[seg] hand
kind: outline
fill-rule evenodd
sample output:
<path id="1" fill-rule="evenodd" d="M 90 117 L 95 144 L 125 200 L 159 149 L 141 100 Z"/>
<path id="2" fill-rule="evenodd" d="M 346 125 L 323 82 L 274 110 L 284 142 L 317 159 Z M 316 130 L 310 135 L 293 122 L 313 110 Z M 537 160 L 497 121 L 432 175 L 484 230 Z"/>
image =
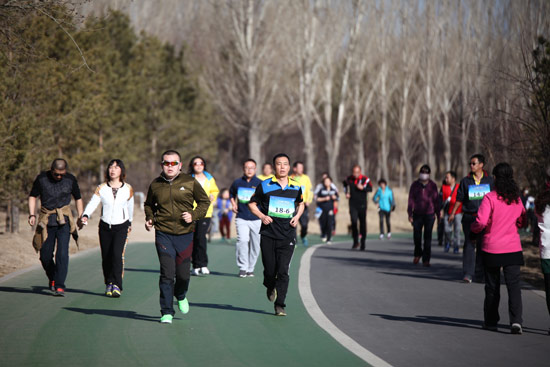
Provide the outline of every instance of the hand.
<path id="1" fill-rule="evenodd" d="M 32 215 L 34 216 L 29 216 L 28 221 L 28 223 L 31 227 L 35 225 L 36 223 L 36 216 Z"/>
<path id="2" fill-rule="evenodd" d="M 337 199 L 336 195 L 333 195 L 331 196 L 332 200 L 337 200 Z"/>
<path id="3" fill-rule="evenodd" d="M 235 206 L 231 208 L 234 213 L 237 214 L 238 212 L 238 208 L 239 207 Z"/>
<path id="4" fill-rule="evenodd" d="M 448 218 L 448 222 L 451 223 L 454 221 L 455 217 L 454 213 L 453 215 L 452 213 Z"/>
<path id="5" fill-rule="evenodd" d="M 150 231 L 153 227 L 153 220 L 149 220 L 145 222 L 145 227 L 147 231 Z"/>
<path id="6" fill-rule="evenodd" d="M 210 194 L 209 197 L 209 198 L 211 202 L 214 201 L 215 198 L 214 195 Z"/>
<path id="7" fill-rule="evenodd" d="M 364 189 L 364 185 L 363 185 L 360 183 L 359 182 L 356 186 L 358 190 L 362 190 Z"/>
<path id="8" fill-rule="evenodd" d="M 299 220 L 300 219 L 296 217 L 296 216 L 291 219 L 290 224 L 293 227 L 297 227 Z"/>
<path id="9" fill-rule="evenodd" d="M 263 216 L 262 220 L 261 218 L 263 224 L 266 225 L 272 224 L 273 220 L 270 216 L 265 215 L 267 216 Z"/>
<path id="10" fill-rule="evenodd" d="M 412 224 L 413 222 L 413 217 L 411 216 L 408 218 L 410 223 Z"/>
<path id="11" fill-rule="evenodd" d="M 193 219 L 192 220 L 192 216 L 191 214 L 187 212 L 183 212 L 181 217 L 182 217 L 183 220 L 187 223 L 192 223 Z"/>
<path id="12" fill-rule="evenodd" d="M 350 193 L 346 193 L 346 198 L 349 199 L 350 197 Z"/>
<path id="13" fill-rule="evenodd" d="M 128 232 L 129 234 L 132 230 L 132 226 L 130 224 L 128 228 Z"/>

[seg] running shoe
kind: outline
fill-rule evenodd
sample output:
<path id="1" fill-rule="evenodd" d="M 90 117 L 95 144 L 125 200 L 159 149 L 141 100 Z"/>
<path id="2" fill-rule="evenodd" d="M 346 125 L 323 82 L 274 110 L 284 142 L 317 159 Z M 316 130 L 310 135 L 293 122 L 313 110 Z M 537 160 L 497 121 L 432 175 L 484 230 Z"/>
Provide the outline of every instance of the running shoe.
<path id="1" fill-rule="evenodd" d="M 112 285 L 112 296 L 113 298 L 117 298 L 121 296 L 121 292 L 120 288 L 116 285 Z"/>
<path id="2" fill-rule="evenodd" d="M 423 262 L 423 267 L 430 267 L 431 266 L 429 262 Z"/>
<path id="3" fill-rule="evenodd" d="M 187 299 L 188 298 L 186 298 L 182 300 L 178 300 L 178 305 L 179 309 L 182 313 L 183 314 L 187 314 L 189 311 L 189 303 Z"/>
<path id="4" fill-rule="evenodd" d="M 206 275 L 210 274 L 210 272 L 208 268 L 206 267 L 202 267 L 200 270 L 202 274 Z"/>
<path id="5" fill-rule="evenodd" d="M 352 249 L 358 249 L 359 247 L 359 243 L 354 243 L 352 247 Z"/>
<path id="6" fill-rule="evenodd" d="M 522 334 L 522 328 L 521 324 L 517 323 L 513 323 L 511 327 L 511 334 L 518 334 L 518 335 Z"/>
<path id="7" fill-rule="evenodd" d="M 238 276 L 241 278 L 245 278 L 247 275 L 246 271 L 242 270 L 240 270 Z"/>
<path id="8" fill-rule="evenodd" d="M 327 242 L 327 238 L 326 237 L 322 237 L 321 240 L 323 242 Z"/>
<path id="9" fill-rule="evenodd" d="M 329 240 L 325 243 L 328 245 L 331 245 L 332 243 L 333 242 Z"/>
<path id="10" fill-rule="evenodd" d="M 379 236 L 380 240 L 383 240 L 384 238 L 384 234 L 380 234 Z"/>
<path id="11" fill-rule="evenodd" d="M 106 287 L 105 294 L 106 296 L 111 297 L 113 294 L 113 287 L 112 283 L 109 283 Z"/>
<path id="12" fill-rule="evenodd" d="M 303 237 L 301 238 L 302 240 L 303 246 L 308 247 L 308 241 L 307 237 Z"/>
<path id="13" fill-rule="evenodd" d="M 415 265 L 419 263 L 420 259 L 420 256 L 415 256 L 413 260 L 413 264 L 415 264 Z"/>
<path id="14" fill-rule="evenodd" d="M 55 292 L 56 288 L 55 290 L 55 282 L 56 281 L 52 280 L 50 281 L 49 282 L 49 289 L 53 292 Z"/>
<path id="15" fill-rule="evenodd" d="M 388 232 L 387 237 L 389 239 L 391 239 L 391 232 Z"/>
<path id="16" fill-rule="evenodd" d="M 463 280 L 461 280 L 465 283 L 472 283 L 472 277 L 470 276 L 464 276 Z"/>
<path id="17" fill-rule="evenodd" d="M 64 297 L 65 296 L 65 292 L 63 288 L 56 288 L 55 293 L 54 291 L 54 296 Z"/>
<path id="18" fill-rule="evenodd" d="M 246 275 L 248 277 L 254 277 L 254 275 L 255 277 L 254 272 L 247 272 Z"/>
<path id="19" fill-rule="evenodd" d="M 445 245 L 444 252 L 449 252 L 450 248 L 450 243 L 446 243 Z"/>
<path id="20" fill-rule="evenodd" d="M 169 314 L 164 314 L 160 319 L 160 323 L 167 324 L 172 324 L 173 316 Z"/>
<path id="21" fill-rule="evenodd" d="M 457 247 L 455 247 L 453 251 L 453 254 L 459 254 L 459 248 Z"/>
<path id="22" fill-rule="evenodd" d="M 195 276 L 199 276 L 200 274 L 201 269 L 199 268 L 195 268 L 191 270 L 191 275 Z"/>
<path id="23" fill-rule="evenodd" d="M 276 305 L 275 306 L 275 315 L 278 316 L 287 316 L 285 309 L 283 307 Z"/>
<path id="24" fill-rule="evenodd" d="M 267 291 L 267 297 L 270 302 L 274 302 L 276 300 L 277 296 L 277 292 L 275 288 L 271 289 L 268 288 Z"/>
<path id="25" fill-rule="evenodd" d="M 498 331 L 498 329 L 496 325 L 488 325 L 484 323 L 482 326 L 482 329 L 490 331 L 494 331 L 494 332 Z"/>

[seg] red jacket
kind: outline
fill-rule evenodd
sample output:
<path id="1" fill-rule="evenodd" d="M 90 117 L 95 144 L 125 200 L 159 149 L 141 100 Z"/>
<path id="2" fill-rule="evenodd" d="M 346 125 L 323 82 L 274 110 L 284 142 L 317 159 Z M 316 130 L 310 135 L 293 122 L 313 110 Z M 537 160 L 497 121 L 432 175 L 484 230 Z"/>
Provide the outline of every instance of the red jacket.
<path id="1" fill-rule="evenodd" d="M 450 185 L 443 185 L 442 188 L 442 208 L 445 208 L 445 205 L 447 200 L 451 195 L 452 190 Z M 454 191 L 450 200 L 449 206 L 448 207 L 447 214 L 452 214 L 452 210 L 457 200 L 456 201 L 459 183 L 455 183 Z M 462 204 L 458 205 L 458 209 L 455 214 L 459 214 L 462 213 Z"/>

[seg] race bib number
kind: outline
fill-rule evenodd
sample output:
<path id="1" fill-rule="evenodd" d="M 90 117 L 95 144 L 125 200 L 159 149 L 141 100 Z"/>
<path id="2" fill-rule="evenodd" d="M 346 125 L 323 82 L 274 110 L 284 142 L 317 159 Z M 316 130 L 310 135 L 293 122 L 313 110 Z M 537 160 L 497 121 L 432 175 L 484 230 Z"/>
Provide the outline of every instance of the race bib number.
<path id="1" fill-rule="evenodd" d="M 237 193 L 237 195 L 239 203 L 245 204 L 249 203 L 252 196 L 255 192 L 255 189 L 253 188 L 239 187 Z"/>
<path id="2" fill-rule="evenodd" d="M 490 192 L 490 185 L 488 184 L 483 184 L 481 185 L 470 185 L 468 186 L 468 190 L 469 200 L 479 200 L 483 199 L 484 196 Z"/>
<path id="3" fill-rule="evenodd" d="M 293 217 L 295 209 L 295 199 L 291 198 L 287 198 L 275 196 L 271 196 L 269 202 L 268 215 L 272 217 L 283 218 L 289 219 Z"/>

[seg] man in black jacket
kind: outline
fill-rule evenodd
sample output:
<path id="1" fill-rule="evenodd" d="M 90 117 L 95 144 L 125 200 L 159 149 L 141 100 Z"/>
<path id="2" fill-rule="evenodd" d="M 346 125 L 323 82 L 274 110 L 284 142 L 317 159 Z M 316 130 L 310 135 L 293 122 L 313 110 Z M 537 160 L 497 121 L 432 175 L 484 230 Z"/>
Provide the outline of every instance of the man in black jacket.
<path id="1" fill-rule="evenodd" d="M 367 232 L 366 213 L 367 215 L 367 193 L 372 191 L 372 185 L 368 176 L 361 175 L 361 168 L 359 165 L 355 165 L 352 169 L 352 175 L 347 177 L 343 184 L 346 196 L 349 200 L 349 207 L 353 240 L 352 250 L 359 248 L 359 234 L 357 228 L 357 221 L 359 221 L 359 230 L 361 235 L 360 244 L 360 249 L 364 251 Z"/>

